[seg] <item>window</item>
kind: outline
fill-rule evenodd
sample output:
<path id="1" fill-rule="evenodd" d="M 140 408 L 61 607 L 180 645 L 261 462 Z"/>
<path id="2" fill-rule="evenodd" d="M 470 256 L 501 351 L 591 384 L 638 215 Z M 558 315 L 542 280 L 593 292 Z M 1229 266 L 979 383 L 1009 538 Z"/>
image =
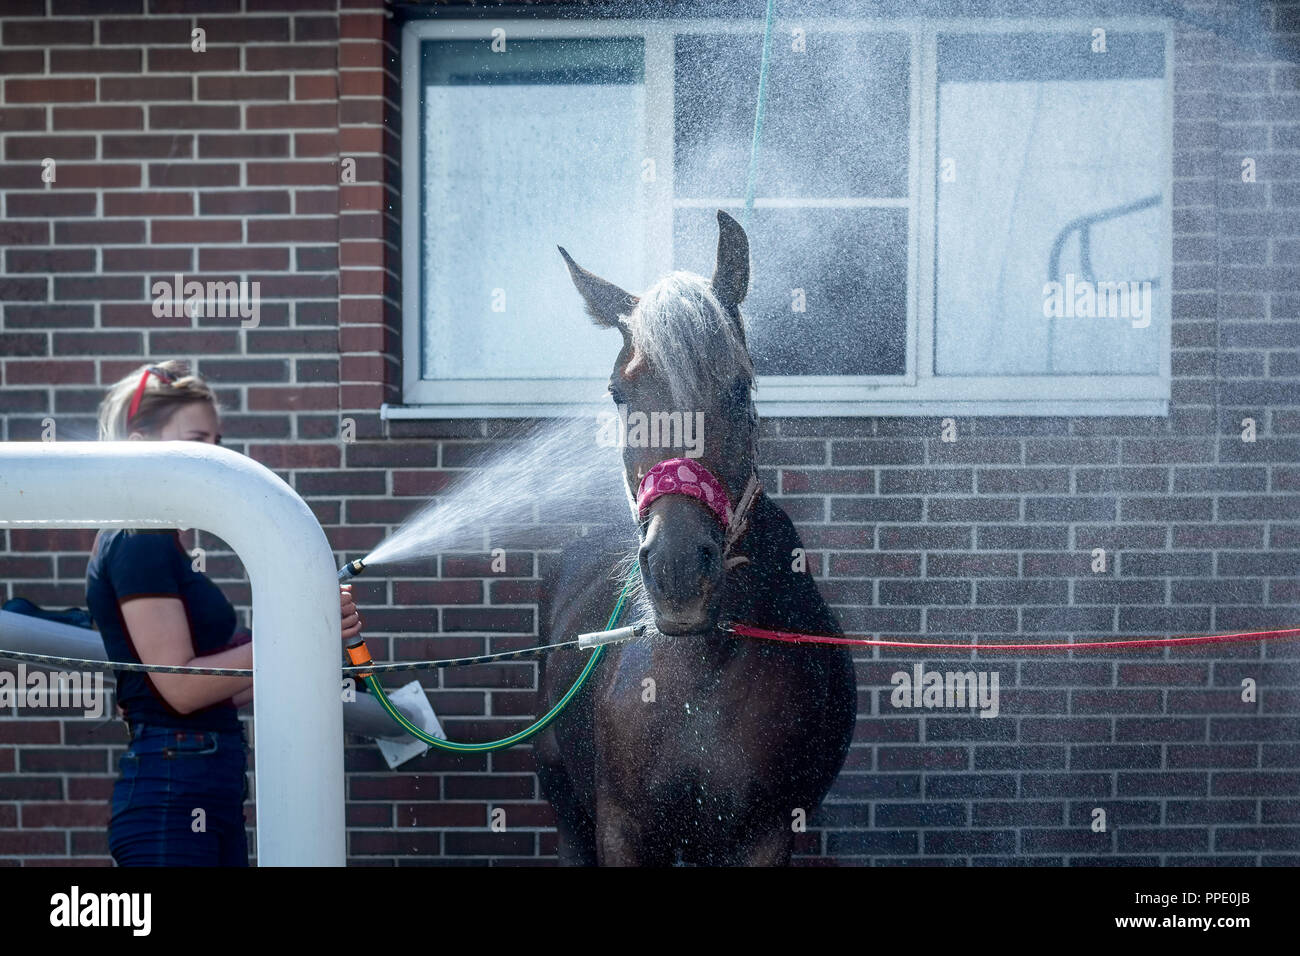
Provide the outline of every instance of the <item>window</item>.
<path id="1" fill-rule="evenodd" d="M 1163 20 L 1129 19 L 1102 25 L 1071 22 L 814 20 L 775 27 L 749 231 L 754 267 L 746 313 L 762 414 L 1165 414 L 1169 393 L 1172 126 L 1169 28 Z M 522 416 L 604 409 L 604 386 L 621 341 L 589 324 L 555 247 L 563 244 L 582 265 L 636 293 L 676 267 L 709 274 L 716 244 L 715 208 L 743 218 L 762 46 L 761 20 L 433 20 L 410 22 L 404 35 L 404 276 L 404 376 L 404 405 L 384 409 L 388 417 Z"/>

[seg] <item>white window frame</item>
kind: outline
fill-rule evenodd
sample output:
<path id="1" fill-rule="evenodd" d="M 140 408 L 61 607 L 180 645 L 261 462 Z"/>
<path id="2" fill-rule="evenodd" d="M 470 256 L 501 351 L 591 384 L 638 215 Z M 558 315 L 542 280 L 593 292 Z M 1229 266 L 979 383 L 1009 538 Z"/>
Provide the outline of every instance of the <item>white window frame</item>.
<path id="1" fill-rule="evenodd" d="M 904 199 L 832 200 L 757 200 L 755 206 L 852 205 L 908 208 L 906 375 L 900 376 L 759 376 L 756 397 L 759 413 L 766 416 L 889 416 L 946 415 L 1075 416 L 1167 416 L 1171 385 L 1173 128 L 1173 32 L 1170 20 L 1158 17 L 1115 17 L 1093 22 L 1074 18 L 1031 20 L 971 19 L 927 20 L 804 19 L 773 24 L 775 43 L 797 26 L 810 33 L 825 31 L 902 33 L 911 37 L 908 197 Z M 1076 32 L 1087 38 L 1097 26 L 1112 32 L 1144 31 L 1164 33 L 1165 128 L 1159 161 L 1163 170 L 1162 211 L 1165 310 L 1158 375 L 934 376 L 937 118 L 936 36 L 949 32 L 1026 33 Z M 489 19 L 426 19 L 405 24 L 402 41 L 402 169 L 420 171 L 420 43 L 432 39 L 490 39 L 493 30 L 502 27 L 508 40 L 638 36 L 645 42 L 646 139 L 659 176 L 648 186 L 647 206 L 652 212 L 643 225 L 652 274 L 663 275 L 672 270 L 673 211 L 714 201 L 674 198 L 673 44 L 676 33 L 762 33 L 762 20 Z M 609 403 L 574 401 L 573 396 L 600 394 L 606 378 L 424 380 L 421 376 L 421 262 L 419 244 L 423 187 L 418 172 L 403 181 L 403 405 L 382 405 L 382 418 L 523 418 L 605 412 Z M 743 207 L 743 197 L 728 197 L 728 202 Z"/>

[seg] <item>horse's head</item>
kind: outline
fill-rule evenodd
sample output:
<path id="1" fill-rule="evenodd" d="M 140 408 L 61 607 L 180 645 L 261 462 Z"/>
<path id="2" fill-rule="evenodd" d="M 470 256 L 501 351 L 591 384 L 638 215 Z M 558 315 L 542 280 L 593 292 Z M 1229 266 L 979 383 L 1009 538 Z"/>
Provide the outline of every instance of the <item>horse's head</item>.
<path id="1" fill-rule="evenodd" d="M 596 325 L 619 330 L 624 342 L 610 378 L 609 393 L 627 429 L 623 455 L 627 491 L 642 527 L 639 560 L 642 579 L 661 633 L 675 635 L 713 630 L 718 620 L 723 578 L 728 565 L 725 509 L 735 510 L 753 475 L 757 418 L 752 399 L 754 374 L 739 308 L 749 286 L 749 245 L 743 229 L 730 215 L 718 210 L 719 238 L 716 266 L 711 280 L 687 272 L 674 272 L 637 297 L 579 267 L 562 247 L 560 251 Z M 707 480 L 700 499 L 681 492 L 641 496 L 649 505 L 638 510 L 637 499 L 644 478 L 655 465 L 670 459 L 686 459 L 658 489 L 675 488 L 674 481 L 685 481 L 702 466 L 719 481 L 728 500 L 716 502 L 717 487 Z M 665 470 L 652 475 L 647 489 Z"/>

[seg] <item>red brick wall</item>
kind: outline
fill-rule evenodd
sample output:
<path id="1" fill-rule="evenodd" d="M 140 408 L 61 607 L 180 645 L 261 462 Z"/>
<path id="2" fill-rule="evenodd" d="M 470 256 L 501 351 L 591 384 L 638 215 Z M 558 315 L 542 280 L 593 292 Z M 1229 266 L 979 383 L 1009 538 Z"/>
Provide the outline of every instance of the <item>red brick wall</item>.
<path id="1" fill-rule="evenodd" d="M 143 358 L 188 357 L 220 389 L 228 442 L 277 471 L 307 499 L 340 555 L 363 553 L 501 431 L 496 421 L 380 422 L 379 403 L 400 401 L 398 29 L 374 0 L 9 2 L 0 24 L 0 439 L 37 441 L 48 417 L 62 440 L 91 438 L 101 391 Z M 814 548 L 823 588 L 849 631 L 960 640 L 1200 632 L 1297 625 L 1300 602 L 1300 298 L 1294 278 L 1300 258 L 1300 70 L 1292 63 L 1182 25 L 1176 33 L 1174 396 L 1168 419 L 961 418 L 958 444 L 942 444 L 935 419 L 782 419 L 763 423 L 763 478 Z M 799 850 L 845 862 L 1300 863 L 1300 694 L 1297 644 L 1109 657 L 1012 659 L 1002 664 L 1004 720 L 898 715 L 887 704 L 894 661 L 862 654 L 860 730 L 843 774 Z M 351 740 L 347 753 L 350 862 L 526 862 L 553 855 L 554 838 L 525 747 L 487 758 L 432 754 L 390 772 L 370 743 Z M 0 864 L 106 863 L 107 799 L 125 732 L 69 716 L 0 711 Z M 396 577 L 360 578 L 357 590 L 376 657 L 456 656 L 531 643 L 538 555 L 514 551 L 508 574 L 486 579 L 486 560 L 470 556 Z M 521 663 L 433 674 L 425 683 L 452 736 L 482 740 L 528 718 L 534 665 Z M 0 531 L 0 593 L 58 606 L 82 605 L 89 532 Z M 155 319 L 148 287 L 180 270 L 186 278 L 261 281 L 261 327 L 241 330 L 237 319 Z M 203 533 L 211 576 L 244 608 L 249 594 L 238 559 Z M 1263 5 L 1273 40 L 1300 46 L 1300 5 Z M 1099 545 L 1118 557 L 1102 581 L 1086 565 Z M 1243 709 L 1238 688 L 1245 675 L 1260 681 L 1260 703 Z M 1114 825 L 1100 836 L 1087 827 L 1091 807 L 1106 806 Z M 1259 442 L 1244 446 L 1236 437 L 1244 416 L 1259 421 Z M 508 832 L 487 831 L 489 807 L 507 807 Z M 1259 183 L 1240 183 L 1240 159 L 1257 159 Z M 42 158 L 57 160 L 57 184 L 40 182 Z M 190 52 L 190 29 L 206 30 L 207 52 Z M 339 182 L 344 158 L 356 159 L 356 183 Z M 340 440 L 343 420 L 355 421 L 357 441 Z"/>
<path id="2" fill-rule="evenodd" d="M 369 548 L 406 509 L 380 501 L 354 500 L 344 514 L 344 494 L 393 491 L 382 469 L 349 468 L 339 436 L 344 409 L 362 437 L 378 437 L 378 404 L 398 397 L 390 382 L 397 352 L 395 243 L 397 176 L 396 31 L 380 3 L 327 0 L 258 1 L 246 14 L 241 3 L 68 3 L 7 4 L 0 27 L 3 247 L 0 411 L 6 440 L 37 440 L 48 417 L 62 440 L 95 438 L 94 411 L 104 388 L 145 358 L 186 357 L 219 389 L 227 442 L 275 470 L 307 497 L 336 547 L 349 552 Z M 125 732 L 116 723 L 97 729 L 84 720 L 22 717 L 0 721 L 0 858 L 35 863 L 71 858 L 106 863 L 107 796 Z M 84 605 L 84 566 L 93 532 L 6 532 L 0 566 L 6 597 L 17 594 L 50 606 Z M 187 279 L 259 281 L 262 299 L 259 327 L 243 329 L 238 318 L 157 318 L 152 314 L 150 284 L 179 272 Z M 245 610 L 250 597 L 239 561 L 208 534 L 196 539 L 210 551 L 209 572 Z M 39 177 L 43 157 L 56 160 L 56 180 L 48 189 Z M 341 184 L 340 158 L 355 160 L 355 183 Z M 195 27 L 206 31 L 206 51 L 190 49 Z M 366 614 L 381 628 L 384 611 Z M 389 599 L 382 584 L 370 600 Z"/>

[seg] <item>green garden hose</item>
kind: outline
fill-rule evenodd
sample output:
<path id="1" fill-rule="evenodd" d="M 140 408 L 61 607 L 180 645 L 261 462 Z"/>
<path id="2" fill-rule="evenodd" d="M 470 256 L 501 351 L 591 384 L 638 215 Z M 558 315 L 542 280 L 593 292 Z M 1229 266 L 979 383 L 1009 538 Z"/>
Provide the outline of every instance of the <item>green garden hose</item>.
<path id="1" fill-rule="evenodd" d="M 479 743 L 461 743 L 434 737 L 410 722 L 389 700 L 378 680 L 373 674 L 364 677 L 364 681 L 386 712 L 408 733 L 432 747 L 444 751 L 460 753 L 488 753 L 504 750 L 529 739 L 546 728 L 578 693 L 602 657 L 605 647 L 601 645 L 595 647 L 585 666 L 567 692 L 549 711 L 530 726 L 510 736 L 498 740 Z M 635 569 L 623 586 L 606 626 L 606 631 L 615 628 L 622 614 L 628 594 L 636 575 Z"/>

